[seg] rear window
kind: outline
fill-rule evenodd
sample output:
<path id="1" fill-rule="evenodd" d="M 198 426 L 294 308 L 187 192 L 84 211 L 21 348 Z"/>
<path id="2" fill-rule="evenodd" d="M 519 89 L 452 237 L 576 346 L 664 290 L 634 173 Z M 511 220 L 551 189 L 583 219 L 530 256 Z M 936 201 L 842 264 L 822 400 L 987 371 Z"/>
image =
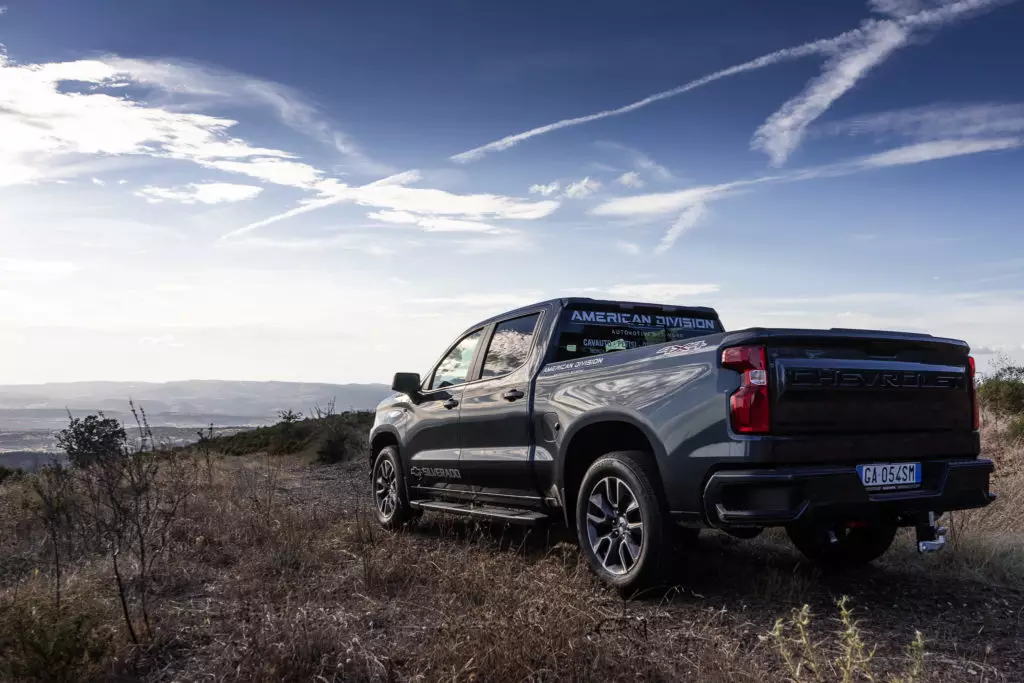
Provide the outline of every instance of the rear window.
<path id="1" fill-rule="evenodd" d="M 564 309 L 560 323 L 556 361 L 567 360 L 673 341 L 690 339 L 723 331 L 721 323 L 715 316 L 685 310 L 669 311 L 659 308 L 603 306 L 583 306 Z"/>

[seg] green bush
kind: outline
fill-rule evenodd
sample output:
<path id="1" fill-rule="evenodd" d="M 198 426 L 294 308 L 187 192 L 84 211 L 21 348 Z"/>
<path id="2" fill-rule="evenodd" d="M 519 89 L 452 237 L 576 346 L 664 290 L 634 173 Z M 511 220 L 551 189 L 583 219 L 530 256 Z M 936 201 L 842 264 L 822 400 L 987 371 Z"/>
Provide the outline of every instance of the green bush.
<path id="1" fill-rule="evenodd" d="M 1009 441 L 1016 443 L 1020 443 L 1024 442 L 1024 414 L 1011 418 L 1007 425 L 1006 432 L 1006 436 Z"/>
<path id="2" fill-rule="evenodd" d="M 980 380 L 977 387 L 977 393 L 979 402 L 983 407 L 1000 416 L 1024 415 L 1024 366 L 1012 365 L 1006 357 L 1002 356 L 997 358 L 994 364 L 994 371 Z"/>
<path id="3" fill-rule="evenodd" d="M 9 479 L 13 480 L 21 476 L 22 470 L 14 468 L 9 468 L 4 466 L 0 466 L 0 484 L 2 484 Z"/>
<path id="4" fill-rule="evenodd" d="M 0 680 L 55 682 L 95 680 L 103 676 L 113 636 L 112 629 L 107 625 L 101 607 L 95 602 L 83 599 L 73 601 L 62 608 L 57 608 L 51 600 L 40 596 L 16 596 L 12 599 L 0 602 Z"/>

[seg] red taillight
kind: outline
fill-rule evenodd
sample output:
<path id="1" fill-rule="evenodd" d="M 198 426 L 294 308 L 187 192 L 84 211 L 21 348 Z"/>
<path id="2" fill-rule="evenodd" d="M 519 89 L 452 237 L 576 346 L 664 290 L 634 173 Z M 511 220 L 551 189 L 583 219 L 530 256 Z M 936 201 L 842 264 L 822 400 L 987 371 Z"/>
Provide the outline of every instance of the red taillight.
<path id="1" fill-rule="evenodd" d="M 768 371 L 765 348 L 761 346 L 744 346 L 724 349 L 722 355 L 722 366 L 743 373 L 741 386 L 730 398 L 730 408 L 732 428 L 738 433 L 751 434 L 764 434 L 770 431 Z"/>
<path id="2" fill-rule="evenodd" d="M 970 391 L 972 407 L 972 428 L 977 431 L 980 427 L 980 412 L 975 382 L 976 370 L 975 359 L 969 356 L 969 371 Z"/>

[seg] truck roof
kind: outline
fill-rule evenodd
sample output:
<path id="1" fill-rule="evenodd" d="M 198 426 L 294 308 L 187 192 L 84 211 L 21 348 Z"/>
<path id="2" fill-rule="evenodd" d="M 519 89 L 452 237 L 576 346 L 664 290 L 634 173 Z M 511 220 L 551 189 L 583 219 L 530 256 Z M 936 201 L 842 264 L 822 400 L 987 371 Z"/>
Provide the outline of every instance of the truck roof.
<path id="1" fill-rule="evenodd" d="M 703 306 L 698 306 L 663 304 L 614 300 L 597 299 L 586 297 L 562 297 L 539 302 L 501 313 L 479 322 L 469 328 L 471 329 L 489 324 L 497 320 L 520 313 L 526 313 L 546 306 L 557 305 L 563 308 L 576 304 L 599 305 L 605 305 L 619 307 L 635 307 L 660 309 L 669 312 L 682 310 L 699 313 L 718 318 L 718 313 L 714 308 Z"/>

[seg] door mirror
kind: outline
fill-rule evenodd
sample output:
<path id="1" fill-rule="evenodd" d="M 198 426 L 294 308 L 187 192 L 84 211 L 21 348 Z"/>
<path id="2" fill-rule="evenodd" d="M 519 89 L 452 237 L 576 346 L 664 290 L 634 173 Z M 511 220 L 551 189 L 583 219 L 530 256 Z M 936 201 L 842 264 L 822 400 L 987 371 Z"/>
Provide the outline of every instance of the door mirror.
<path id="1" fill-rule="evenodd" d="M 404 394 L 411 396 L 416 396 L 419 392 L 421 384 L 421 380 L 418 373 L 407 373 L 399 372 L 394 375 L 392 386 L 392 390 Z"/>

